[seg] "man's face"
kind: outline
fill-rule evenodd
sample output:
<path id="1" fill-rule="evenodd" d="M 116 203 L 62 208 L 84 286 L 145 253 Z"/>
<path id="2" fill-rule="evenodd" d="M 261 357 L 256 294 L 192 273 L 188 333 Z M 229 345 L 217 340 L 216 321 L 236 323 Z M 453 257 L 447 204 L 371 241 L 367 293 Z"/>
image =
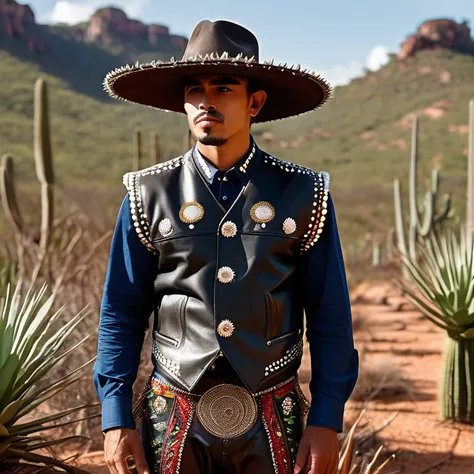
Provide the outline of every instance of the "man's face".
<path id="1" fill-rule="evenodd" d="M 247 80 L 240 76 L 202 75 L 188 79 L 184 93 L 185 107 L 191 131 L 203 145 L 220 146 L 233 136 L 249 132 L 251 117 L 255 115 L 263 104 L 256 106 L 255 94 L 249 95 L 247 87 Z M 257 95 L 265 93 L 261 91 Z"/>

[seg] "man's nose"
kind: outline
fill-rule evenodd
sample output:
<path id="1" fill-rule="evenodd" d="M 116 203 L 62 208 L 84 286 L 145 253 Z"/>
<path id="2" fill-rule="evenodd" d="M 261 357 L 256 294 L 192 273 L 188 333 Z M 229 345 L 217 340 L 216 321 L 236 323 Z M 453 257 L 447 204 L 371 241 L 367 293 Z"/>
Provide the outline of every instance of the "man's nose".
<path id="1" fill-rule="evenodd" d="M 211 97 L 207 94 L 203 94 L 200 101 L 199 108 L 201 110 L 216 110 L 215 104 L 214 103 Z"/>

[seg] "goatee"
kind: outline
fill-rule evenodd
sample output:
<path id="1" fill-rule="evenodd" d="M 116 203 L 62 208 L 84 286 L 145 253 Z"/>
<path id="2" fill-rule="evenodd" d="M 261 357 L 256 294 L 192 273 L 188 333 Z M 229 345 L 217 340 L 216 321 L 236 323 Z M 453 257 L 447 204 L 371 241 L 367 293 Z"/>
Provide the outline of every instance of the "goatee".
<path id="1" fill-rule="evenodd" d="M 227 141 L 228 139 L 224 137 L 221 137 L 209 135 L 207 136 L 203 136 L 197 137 L 197 140 L 202 144 L 206 146 L 220 146 L 224 145 Z"/>

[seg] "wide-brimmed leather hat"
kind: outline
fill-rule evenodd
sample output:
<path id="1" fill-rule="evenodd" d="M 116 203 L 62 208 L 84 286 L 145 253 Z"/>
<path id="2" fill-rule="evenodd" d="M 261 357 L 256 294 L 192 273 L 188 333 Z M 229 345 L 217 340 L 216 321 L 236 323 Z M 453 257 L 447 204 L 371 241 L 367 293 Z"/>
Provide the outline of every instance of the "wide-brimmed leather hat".
<path id="1" fill-rule="evenodd" d="M 298 115 L 315 109 L 323 105 L 331 95 L 331 88 L 328 82 L 314 72 L 303 70 L 298 66 L 277 65 L 270 61 L 259 62 L 259 47 L 257 39 L 254 34 L 242 26 L 228 21 L 213 21 L 203 20 L 195 27 L 181 60 L 171 58 L 168 62 L 155 61 L 143 64 L 125 65 L 107 74 L 103 83 L 105 90 L 111 97 L 163 110 L 184 113 L 184 87 L 186 78 L 203 74 L 224 75 L 241 75 L 256 79 L 260 87 L 267 92 L 267 101 L 253 122 L 265 122 Z"/>

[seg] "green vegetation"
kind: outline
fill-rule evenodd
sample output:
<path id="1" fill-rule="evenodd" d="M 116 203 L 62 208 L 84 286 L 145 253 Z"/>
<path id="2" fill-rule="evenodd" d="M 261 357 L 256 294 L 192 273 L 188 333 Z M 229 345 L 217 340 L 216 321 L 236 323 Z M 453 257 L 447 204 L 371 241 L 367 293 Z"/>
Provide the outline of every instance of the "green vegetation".
<path id="1" fill-rule="evenodd" d="M 45 384 L 47 374 L 80 346 L 88 337 L 65 350 L 65 343 L 87 315 L 82 311 L 60 326 L 56 324 L 65 309 L 53 310 L 55 294 L 48 294 L 46 285 L 36 292 L 21 281 L 13 288 L 9 284 L 0 295 L 0 375 L 2 382 L 0 389 L 0 472 L 7 472 L 9 468 L 16 467 L 19 459 L 35 465 L 41 464 L 58 467 L 67 472 L 85 472 L 69 466 L 52 455 L 44 455 L 37 451 L 43 448 L 50 449 L 55 446 L 73 441 L 81 441 L 83 436 L 72 436 L 49 438 L 43 437 L 43 432 L 78 422 L 80 418 L 72 420 L 68 417 L 93 407 L 88 405 L 65 409 L 45 416 L 37 416 L 35 409 L 62 391 L 82 377 L 83 371 L 92 361 L 69 371 L 67 375 Z M 31 413 L 36 414 L 31 420 Z"/>

